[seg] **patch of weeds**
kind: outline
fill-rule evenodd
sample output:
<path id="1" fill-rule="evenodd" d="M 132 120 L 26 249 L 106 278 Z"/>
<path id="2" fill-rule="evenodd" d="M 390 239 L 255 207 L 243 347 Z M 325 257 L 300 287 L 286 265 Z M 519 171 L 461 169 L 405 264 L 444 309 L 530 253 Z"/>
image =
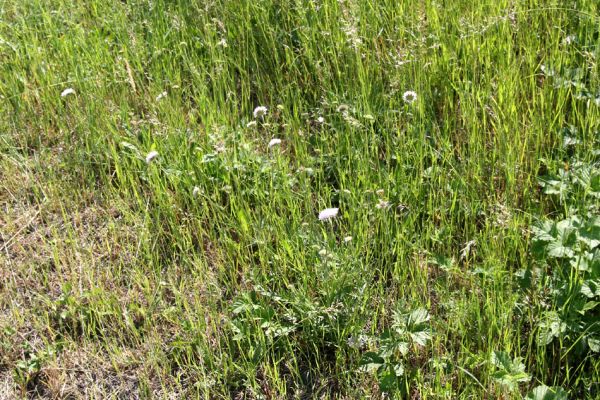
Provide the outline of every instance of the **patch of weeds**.
<path id="1" fill-rule="evenodd" d="M 532 227 L 532 239 L 531 252 L 535 261 L 541 268 L 531 272 L 540 275 L 542 287 L 539 293 L 539 312 L 535 322 L 537 344 L 548 357 L 553 368 L 562 370 L 570 365 L 589 365 L 600 351 L 600 220 L 597 201 L 600 196 L 600 165 L 592 159 L 584 161 L 573 155 L 556 174 L 543 176 L 540 181 L 544 193 L 557 203 L 554 219 L 545 218 L 538 220 Z M 577 378 L 581 390 L 587 378 L 595 376 L 592 367 Z"/>
<path id="2" fill-rule="evenodd" d="M 33 349 L 29 343 L 25 342 L 22 347 L 23 357 L 15 363 L 13 373 L 15 381 L 23 391 L 31 392 L 32 391 L 39 392 L 44 390 L 39 387 L 38 379 L 43 367 L 47 361 L 55 357 L 58 351 L 60 351 L 60 345 L 53 344 L 49 345 L 42 349 L 37 350 Z"/>
<path id="3" fill-rule="evenodd" d="M 365 353 L 360 362 L 360 371 L 371 373 L 376 376 L 381 391 L 387 393 L 400 393 L 407 395 L 411 380 L 417 372 L 418 368 L 409 362 L 410 358 L 419 352 L 419 348 L 426 346 L 432 337 L 429 321 L 430 317 L 428 312 L 422 307 L 409 312 L 399 309 L 394 312 L 392 325 L 390 329 L 385 330 L 380 336 L 372 339 L 378 350 Z"/>

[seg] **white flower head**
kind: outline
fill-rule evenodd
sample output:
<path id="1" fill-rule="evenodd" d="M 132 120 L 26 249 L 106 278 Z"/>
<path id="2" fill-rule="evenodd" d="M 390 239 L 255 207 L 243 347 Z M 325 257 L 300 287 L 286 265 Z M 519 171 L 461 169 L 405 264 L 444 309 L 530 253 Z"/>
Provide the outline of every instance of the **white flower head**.
<path id="1" fill-rule="evenodd" d="M 417 100 L 417 93 L 413 91 L 406 91 L 403 95 L 403 99 L 406 103 L 411 104 Z"/>
<path id="2" fill-rule="evenodd" d="M 576 42 L 577 40 L 577 36 L 573 34 L 574 35 L 569 35 L 563 39 L 563 44 L 569 45 Z"/>
<path id="3" fill-rule="evenodd" d="M 339 208 L 326 208 L 320 212 L 318 218 L 322 221 L 328 220 L 337 216 L 339 211 Z"/>
<path id="4" fill-rule="evenodd" d="M 167 92 L 165 91 L 164 91 L 163 92 L 159 94 L 156 98 L 156 101 L 160 101 L 162 99 L 167 96 Z"/>
<path id="5" fill-rule="evenodd" d="M 390 207 L 390 202 L 386 201 L 382 199 L 381 198 L 376 206 L 376 208 L 381 209 L 386 209 Z"/>
<path id="6" fill-rule="evenodd" d="M 257 122 L 255 121 L 252 121 L 248 122 L 246 126 L 247 128 L 251 128 L 257 125 Z"/>
<path id="7" fill-rule="evenodd" d="M 320 124 L 323 124 L 325 121 L 324 117 L 321 116 L 317 118 L 317 122 Z"/>
<path id="8" fill-rule="evenodd" d="M 153 150 L 154 151 L 150 151 L 146 156 L 145 160 L 147 164 L 151 163 L 157 156 L 158 158 L 159 153 L 158 152 Z"/>
<path id="9" fill-rule="evenodd" d="M 281 139 L 275 138 L 273 140 L 272 138 L 268 144 L 268 148 L 270 148 L 274 146 L 278 145 L 282 143 Z"/>
<path id="10" fill-rule="evenodd" d="M 201 190 L 198 186 L 194 186 L 192 193 L 193 197 L 198 197 L 201 192 Z"/>
<path id="11" fill-rule="evenodd" d="M 352 241 L 353 237 L 351 236 L 347 236 L 343 238 L 344 243 L 348 243 Z"/>
<path id="12" fill-rule="evenodd" d="M 254 109 L 253 114 L 254 118 L 258 118 L 262 117 L 266 115 L 268 110 L 267 107 L 263 106 L 259 106 Z"/>
<path id="13" fill-rule="evenodd" d="M 68 88 L 62 91 L 60 96 L 62 97 L 66 97 L 66 96 L 75 94 L 76 93 L 74 89 L 72 88 Z"/>

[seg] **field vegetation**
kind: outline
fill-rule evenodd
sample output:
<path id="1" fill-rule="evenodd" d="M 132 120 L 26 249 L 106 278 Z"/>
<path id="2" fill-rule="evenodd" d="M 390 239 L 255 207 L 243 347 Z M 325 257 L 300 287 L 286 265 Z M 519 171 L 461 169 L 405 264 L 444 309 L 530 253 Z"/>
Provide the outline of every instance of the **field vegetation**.
<path id="1" fill-rule="evenodd" d="M 0 0 L 0 399 L 382 399 L 599 399 L 600 390 L 600 4 L 597 0 L 85 0 Z"/>

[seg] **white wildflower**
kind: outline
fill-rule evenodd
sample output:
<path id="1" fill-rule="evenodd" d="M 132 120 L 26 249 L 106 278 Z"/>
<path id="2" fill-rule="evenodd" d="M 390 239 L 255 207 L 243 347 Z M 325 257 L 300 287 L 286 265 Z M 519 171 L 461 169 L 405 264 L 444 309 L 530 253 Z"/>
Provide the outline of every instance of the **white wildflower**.
<path id="1" fill-rule="evenodd" d="M 569 35 L 563 39 L 563 44 L 569 45 L 576 42 L 577 38 L 576 35 Z"/>
<path id="2" fill-rule="evenodd" d="M 320 212 L 318 218 L 322 221 L 328 220 L 337 216 L 339 211 L 339 208 L 326 208 Z"/>
<path id="3" fill-rule="evenodd" d="M 145 160 L 147 164 L 151 163 L 159 154 L 158 152 L 153 150 L 154 151 L 149 152 L 146 156 Z"/>
<path id="4" fill-rule="evenodd" d="M 352 241 L 353 237 L 351 236 L 346 236 L 346 238 L 345 236 L 343 240 L 344 242 L 345 243 L 350 243 L 348 242 Z"/>
<path id="5" fill-rule="evenodd" d="M 417 100 L 417 93 L 413 91 L 406 91 L 403 95 L 403 99 L 406 103 L 410 104 Z"/>
<path id="6" fill-rule="evenodd" d="M 385 192 L 385 190 L 383 189 L 377 189 L 375 193 L 379 196 L 383 196 Z"/>
<path id="7" fill-rule="evenodd" d="M 317 118 L 317 122 L 320 124 L 323 124 L 325 121 L 323 117 L 321 116 Z"/>
<path id="8" fill-rule="evenodd" d="M 376 206 L 376 208 L 381 209 L 386 209 L 390 206 L 390 202 L 386 201 L 385 201 L 382 199 L 381 198 Z"/>
<path id="9" fill-rule="evenodd" d="M 60 96 L 63 97 L 67 97 L 65 96 L 71 95 L 76 93 L 74 89 L 72 88 L 68 88 L 62 91 Z"/>
<path id="10" fill-rule="evenodd" d="M 270 148 L 277 145 L 281 144 L 281 139 L 275 138 L 271 140 L 270 141 L 268 144 L 268 148 Z"/>
<path id="11" fill-rule="evenodd" d="M 161 93 L 156 97 L 156 101 L 159 101 L 167 96 L 167 93 L 168 92 L 164 91 Z"/>
<path id="12" fill-rule="evenodd" d="M 258 118 L 262 117 L 266 115 L 268 110 L 267 107 L 263 106 L 259 106 L 254 109 L 253 114 L 254 118 Z"/>
<path id="13" fill-rule="evenodd" d="M 198 197 L 201 192 L 201 190 L 198 186 L 194 186 L 192 193 L 192 194 L 194 197 Z"/>
<path id="14" fill-rule="evenodd" d="M 227 48 L 228 46 L 227 42 L 225 38 L 223 38 L 216 44 L 219 46 L 224 47 L 222 48 Z"/>
<path id="15" fill-rule="evenodd" d="M 213 147 L 214 151 L 218 154 L 223 153 L 227 150 L 226 149 L 225 145 L 221 142 L 214 144 Z"/>
<path id="16" fill-rule="evenodd" d="M 255 121 L 249 121 L 251 122 L 247 123 L 246 127 L 249 128 L 251 128 L 257 125 L 257 122 Z"/>

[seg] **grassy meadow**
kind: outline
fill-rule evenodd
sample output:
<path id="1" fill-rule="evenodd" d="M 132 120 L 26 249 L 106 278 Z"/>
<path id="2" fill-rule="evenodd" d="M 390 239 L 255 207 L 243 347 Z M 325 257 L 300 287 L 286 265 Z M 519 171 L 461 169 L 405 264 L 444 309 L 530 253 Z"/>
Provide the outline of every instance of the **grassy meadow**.
<path id="1" fill-rule="evenodd" d="M 0 399 L 553 399 L 600 399 L 600 3 L 596 0 L 82 0 L 0 0 Z"/>

